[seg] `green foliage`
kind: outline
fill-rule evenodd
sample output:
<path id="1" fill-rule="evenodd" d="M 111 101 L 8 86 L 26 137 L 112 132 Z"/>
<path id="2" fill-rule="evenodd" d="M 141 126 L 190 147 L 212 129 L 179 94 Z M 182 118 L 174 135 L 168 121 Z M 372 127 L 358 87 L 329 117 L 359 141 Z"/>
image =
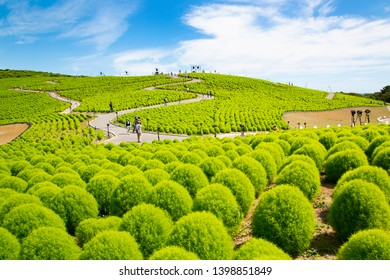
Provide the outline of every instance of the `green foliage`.
<path id="1" fill-rule="evenodd" d="M 222 221 L 228 230 L 229 234 L 234 235 L 238 228 L 242 219 L 242 214 L 239 206 L 234 196 L 229 188 L 223 185 L 219 184 L 211 184 L 198 192 L 194 200 L 193 211 L 205 211 L 210 212 Z"/>
<path id="2" fill-rule="evenodd" d="M 252 238 L 246 242 L 235 251 L 233 259 L 236 260 L 292 260 L 290 256 L 284 252 L 274 244 L 266 240 L 259 238 Z"/>
<path id="3" fill-rule="evenodd" d="M 12 189 L 16 191 L 21 193 L 25 192 L 26 189 L 28 184 L 27 183 L 27 182 L 17 177 L 11 176 L 6 176 L 1 179 L 0 180 L 0 188 L 7 188 Z"/>
<path id="4" fill-rule="evenodd" d="M 251 182 L 248 178 L 244 173 L 237 169 L 232 169 L 228 168 L 221 171 L 216 175 L 212 181 L 212 183 L 218 183 L 222 184 L 230 189 L 240 207 L 241 211 L 244 215 L 248 212 L 255 199 L 255 191 L 253 186 Z"/>
<path id="5" fill-rule="evenodd" d="M 158 151 L 153 155 L 152 159 L 156 159 L 161 161 L 162 163 L 167 164 L 176 161 L 178 161 L 177 157 L 171 152 L 169 151 L 161 150 L 163 151 Z"/>
<path id="6" fill-rule="evenodd" d="M 121 216 L 133 207 L 144 202 L 147 202 L 150 196 L 151 192 L 153 188 L 147 179 L 142 175 L 128 175 L 121 179 L 118 185 L 112 193 L 110 199 L 110 214 L 112 215 Z"/>
<path id="7" fill-rule="evenodd" d="M 100 175 L 98 174 L 91 179 L 87 185 L 86 189 L 89 193 L 93 195 L 97 202 L 100 215 L 107 215 L 109 212 L 110 202 L 110 198 L 112 193 L 118 185 L 119 181 L 116 177 L 109 175 Z"/>
<path id="8" fill-rule="evenodd" d="M 85 182 L 88 183 L 92 177 L 99 173 L 102 169 L 99 165 L 95 164 L 90 164 L 92 165 L 88 165 L 83 171 L 81 175 L 81 179 Z"/>
<path id="9" fill-rule="evenodd" d="M 29 235 L 23 240 L 22 245 L 20 257 L 24 260 L 78 260 L 81 253 L 81 249 L 76 245 L 74 238 L 65 231 L 61 229 L 53 227 L 41 227 L 36 229 Z"/>
<path id="10" fill-rule="evenodd" d="M 19 239 L 23 239 L 35 229 L 46 226 L 54 227 L 59 228 L 65 230 L 64 221 L 56 214 L 51 210 L 45 207 L 36 204 L 30 203 L 32 204 L 23 204 L 14 208 L 5 216 L 3 221 L 2 226 L 7 229 Z"/>
<path id="11" fill-rule="evenodd" d="M 147 258 L 155 251 L 163 247 L 168 237 L 172 230 L 173 223 L 169 215 L 162 209 L 150 204 L 141 204 L 134 207 L 123 216 L 122 222 L 120 229 L 128 232 L 135 237 L 136 241 L 140 245 L 140 249 L 144 256 Z"/>
<path id="12" fill-rule="evenodd" d="M 326 178 L 329 182 L 336 183 L 341 177 L 345 172 L 358 168 L 358 167 L 368 165 L 368 161 L 366 155 L 360 150 L 356 150 L 351 149 L 339 152 L 334 154 L 327 159 L 325 163 L 325 168 Z"/>
<path id="13" fill-rule="evenodd" d="M 191 196 L 191 197 L 195 197 L 196 193 L 202 188 L 208 185 L 209 183 L 207 178 L 200 167 L 189 164 L 183 164 L 176 167 L 172 173 L 170 179 L 176 181 L 187 189 Z"/>
<path id="14" fill-rule="evenodd" d="M 337 139 L 337 137 L 336 133 L 332 132 L 326 132 L 321 135 L 318 141 L 328 150 L 333 147 L 336 143 Z"/>
<path id="15" fill-rule="evenodd" d="M 320 175 L 317 169 L 312 165 L 306 162 L 299 160 L 297 160 L 292 162 L 283 168 L 279 174 L 275 182 L 276 185 L 285 185 L 283 184 L 294 186 L 299 188 L 309 200 L 312 200 L 319 192 L 321 184 L 320 179 Z"/>
<path id="16" fill-rule="evenodd" d="M 85 188 L 86 184 L 81 178 L 79 175 L 67 173 L 56 173 L 52 178 L 51 182 L 52 182 L 58 186 L 61 187 L 63 187 L 71 185 L 78 186 L 84 188 Z"/>
<path id="17" fill-rule="evenodd" d="M 390 229 L 390 207 L 382 191 L 376 185 L 357 179 L 344 183 L 333 200 L 333 202 L 329 210 L 329 221 L 339 237 L 343 240 L 347 240 L 350 236 L 360 230 L 375 228 Z"/>
<path id="18" fill-rule="evenodd" d="M 324 161 L 324 159 L 326 155 L 326 150 L 321 144 L 317 143 L 314 143 L 310 144 L 306 144 L 301 147 L 295 151 L 294 152 L 293 154 L 304 155 L 306 155 L 313 159 L 315 163 L 318 170 L 322 172 Z"/>
<path id="19" fill-rule="evenodd" d="M 80 246 L 82 246 L 89 241 L 100 232 L 108 230 L 119 230 L 120 225 L 122 221 L 121 218 L 114 216 L 109 216 L 105 218 L 89 218 L 84 220 L 80 222 L 76 229 L 75 235 Z"/>
<path id="20" fill-rule="evenodd" d="M 389 232 L 379 229 L 371 229 L 367 230 L 360 231 L 352 235 L 348 241 L 340 248 L 337 254 L 337 258 L 340 260 L 390 260 L 390 236 Z"/>
<path id="21" fill-rule="evenodd" d="M 65 222 L 66 227 L 69 233 L 73 235 L 79 223 L 84 220 L 90 218 L 96 218 L 98 215 L 98 205 L 94 197 L 84 189 L 76 186 L 65 186 L 58 194 L 54 196 L 51 203 L 50 208 L 54 210 Z"/>
<path id="22" fill-rule="evenodd" d="M 142 254 L 139 249 L 139 246 L 135 240 L 135 238 L 128 233 L 121 231 L 108 230 L 99 233 L 87 243 L 84 245 L 84 249 L 82 255 L 81 253 L 80 259 L 85 260 L 142 260 L 143 258 Z"/>
<path id="23" fill-rule="evenodd" d="M 267 179 L 268 183 L 271 183 L 274 179 L 277 173 L 277 166 L 272 156 L 268 151 L 262 150 L 258 150 L 254 151 L 249 154 L 248 155 L 256 160 L 260 163 L 261 163 L 265 170 L 267 175 Z"/>
<path id="24" fill-rule="evenodd" d="M 375 149 L 385 142 L 389 141 L 390 143 L 390 136 L 386 135 L 387 136 L 379 136 L 373 139 L 370 143 L 365 152 L 369 159 L 372 161 L 372 155 Z"/>
<path id="25" fill-rule="evenodd" d="M 379 167 L 373 166 L 362 166 L 347 172 L 339 179 L 337 183 L 335 192 L 345 183 L 355 179 L 360 179 L 372 183 L 376 184 L 383 192 L 390 205 L 390 178 L 386 171 Z"/>
<path id="26" fill-rule="evenodd" d="M 264 150 L 269 152 L 272 154 L 277 167 L 278 168 L 282 165 L 285 155 L 283 150 L 277 143 L 273 142 L 261 142 L 256 146 L 255 151 L 260 150 Z"/>
<path id="27" fill-rule="evenodd" d="M 20 244 L 17 238 L 6 229 L 1 227 L 0 228 L 0 260 L 16 260 L 19 258 L 20 248 Z"/>
<path id="28" fill-rule="evenodd" d="M 267 174 L 263 166 L 263 165 L 253 158 L 245 155 L 238 158 L 233 161 L 233 167 L 239 170 L 245 174 L 250 180 L 255 189 L 255 196 L 257 197 L 264 189 L 267 185 Z"/>
<path id="29" fill-rule="evenodd" d="M 154 159 L 150 159 L 152 160 L 147 160 L 141 167 L 140 169 L 143 171 L 146 171 L 152 169 L 164 169 L 164 165 L 160 160 Z"/>
<path id="30" fill-rule="evenodd" d="M 225 168 L 225 164 L 219 159 L 214 157 L 210 157 L 203 160 L 199 165 L 199 166 L 207 177 L 209 181 L 220 171 Z"/>
<path id="31" fill-rule="evenodd" d="M 163 169 L 155 168 L 157 169 L 150 169 L 144 172 L 143 174 L 147 179 L 153 186 L 164 180 L 168 180 L 170 177 L 169 173 L 167 172 Z"/>
<path id="32" fill-rule="evenodd" d="M 186 215 L 192 211 L 193 203 L 192 198 L 186 188 L 174 181 L 170 180 L 165 180 L 160 182 L 153 188 L 150 196 L 149 203 L 161 208 L 168 212 L 171 217 L 173 221 L 177 221 L 181 217 Z"/>
<path id="33" fill-rule="evenodd" d="M 181 247 L 188 251 L 192 252 L 198 255 L 201 260 L 224 260 L 231 259 L 233 252 L 233 243 L 222 222 L 212 214 L 207 212 L 193 212 L 183 217 L 175 223 L 167 244 Z"/>
<path id="34" fill-rule="evenodd" d="M 12 195 L 11 195 L 0 204 L 0 226 L 2 223 L 4 218 L 11 210 L 20 205 L 25 204 L 33 203 L 35 204 L 42 205 L 42 203 L 39 198 L 28 194 L 14 194 Z"/>
<path id="35" fill-rule="evenodd" d="M 315 229 L 315 218 L 312 206 L 308 200 L 298 188 L 287 185 L 280 185 L 262 194 L 260 198 L 259 203 L 254 212 L 253 217 L 252 228 L 254 237 L 263 238 L 275 244 L 280 248 L 289 254 L 296 255 L 309 247 L 311 239 Z"/>
<path id="36" fill-rule="evenodd" d="M 383 169 L 388 171 L 389 175 L 390 173 L 390 147 L 386 148 L 385 148 L 377 153 L 373 160 L 372 164 L 376 166 L 382 167 Z"/>
<path id="37" fill-rule="evenodd" d="M 150 256 L 149 260 L 199 260 L 199 258 L 195 253 L 191 252 L 188 251 L 180 247 L 174 246 L 166 246 L 157 251 L 156 251 Z"/>
<path id="38" fill-rule="evenodd" d="M 180 159 L 181 162 L 189 164 L 198 165 L 202 161 L 202 157 L 197 153 L 193 152 L 185 152 Z"/>
<path id="39" fill-rule="evenodd" d="M 349 150 L 361 150 L 361 149 L 357 144 L 350 141 L 343 141 L 343 142 L 335 144 L 332 148 L 329 149 L 325 157 L 325 159 L 326 161 L 329 157 L 338 152 Z"/>

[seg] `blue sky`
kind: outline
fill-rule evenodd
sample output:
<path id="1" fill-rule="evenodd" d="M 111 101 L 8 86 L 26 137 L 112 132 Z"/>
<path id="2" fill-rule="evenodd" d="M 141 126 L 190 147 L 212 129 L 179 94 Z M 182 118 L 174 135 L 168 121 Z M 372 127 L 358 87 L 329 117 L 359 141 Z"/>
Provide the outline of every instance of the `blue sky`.
<path id="1" fill-rule="evenodd" d="M 390 84 L 390 4 L 388 0 L 194 0 L 49 0 L 0 0 L 0 68 L 36 70 L 79 75 L 97 75 L 101 72 L 107 75 L 124 75 L 125 71 L 130 75 L 149 75 L 157 68 L 164 73 L 190 70 L 191 65 L 200 65 L 204 71 L 253 77 L 329 91 L 374 92 Z"/>

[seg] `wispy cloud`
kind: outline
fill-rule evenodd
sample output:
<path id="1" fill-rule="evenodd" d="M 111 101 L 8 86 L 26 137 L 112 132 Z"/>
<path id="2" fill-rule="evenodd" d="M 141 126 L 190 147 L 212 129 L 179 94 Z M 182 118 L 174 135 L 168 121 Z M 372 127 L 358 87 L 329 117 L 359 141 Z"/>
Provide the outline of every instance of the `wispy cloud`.
<path id="1" fill-rule="evenodd" d="M 38 39 L 42 35 L 53 34 L 59 38 L 75 38 L 90 44 L 95 45 L 96 49 L 101 50 L 113 43 L 128 29 L 127 18 L 135 10 L 137 1 L 114 0 L 110 1 L 76 0 L 61 0 L 56 2 L 50 6 L 41 7 L 30 4 L 31 1 L 2 1 L 0 4 L 6 5 L 10 11 L 7 17 L 0 21 L 0 36 L 10 36 L 15 37 L 18 43 L 30 43 Z"/>
<path id="2" fill-rule="evenodd" d="M 335 7 L 335 1 L 323 0 L 301 0 L 297 1 L 281 0 L 259 0 L 255 1 L 237 0 L 231 0 L 227 2 L 194 7 L 190 12 L 182 18 L 185 23 L 206 36 L 202 39 L 182 41 L 179 47 L 171 53 L 163 53 L 166 57 L 159 57 L 159 63 L 163 65 L 164 59 L 177 61 L 177 65 L 186 66 L 198 64 L 211 71 L 216 70 L 220 72 L 268 78 L 284 81 L 290 77 L 301 77 L 301 84 L 305 85 L 304 80 L 310 77 L 326 88 L 330 80 L 334 80 L 344 77 L 351 80 L 351 90 L 365 90 L 369 85 L 363 83 L 363 78 L 370 79 L 369 75 L 383 75 L 390 72 L 390 19 L 386 18 L 374 20 L 350 16 L 332 16 L 332 12 Z M 296 11 L 294 15 L 285 12 L 288 6 L 293 4 Z M 356 84 L 356 77 L 361 77 L 362 84 Z M 117 69 L 121 63 L 121 59 L 115 61 Z M 131 60 L 127 60 L 127 67 L 131 67 Z M 170 62 L 165 66 L 170 71 L 177 71 L 169 69 Z M 344 85 L 349 82 L 344 79 Z"/>

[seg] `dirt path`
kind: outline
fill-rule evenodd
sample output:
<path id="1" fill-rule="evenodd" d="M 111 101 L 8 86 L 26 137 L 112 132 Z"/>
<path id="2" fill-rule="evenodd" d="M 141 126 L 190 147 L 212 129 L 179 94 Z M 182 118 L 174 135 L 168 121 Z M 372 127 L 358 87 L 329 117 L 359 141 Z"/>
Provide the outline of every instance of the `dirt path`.
<path id="1" fill-rule="evenodd" d="M 8 143 L 16 138 L 25 132 L 29 127 L 29 125 L 25 123 L 20 123 L 22 124 L 13 124 L 0 126 L 0 145 Z"/>

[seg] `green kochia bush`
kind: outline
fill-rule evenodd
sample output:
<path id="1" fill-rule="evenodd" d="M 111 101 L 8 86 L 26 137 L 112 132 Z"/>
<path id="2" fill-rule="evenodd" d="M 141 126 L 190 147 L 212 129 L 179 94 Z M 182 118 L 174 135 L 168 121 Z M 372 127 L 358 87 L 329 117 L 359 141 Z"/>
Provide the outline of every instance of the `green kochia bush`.
<path id="1" fill-rule="evenodd" d="M 376 185 L 357 179 L 345 183 L 337 193 L 329 210 L 329 221 L 339 237 L 343 240 L 347 240 L 352 234 L 360 230 L 375 228 L 390 229 L 390 207 L 382 191 Z"/>
<path id="2" fill-rule="evenodd" d="M 290 256 L 274 244 L 266 240 L 259 238 L 252 238 L 242 245 L 234 254 L 233 260 L 291 260 Z"/>
<path id="3" fill-rule="evenodd" d="M 371 229 L 367 230 L 360 231 L 351 236 L 349 240 L 340 248 L 337 254 L 337 258 L 341 260 L 390 260 L 390 236 L 389 232 L 379 229 Z"/>
<path id="4" fill-rule="evenodd" d="M 152 159 L 157 159 L 161 161 L 162 163 L 167 164 L 174 161 L 178 161 L 177 157 L 171 152 L 169 151 L 158 151 L 153 155 Z"/>
<path id="5" fill-rule="evenodd" d="M 143 258 L 142 254 L 139 249 L 139 246 L 135 240 L 136 239 L 127 232 L 119 231 L 107 230 L 109 231 L 104 231 L 98 234 L 91 240 L 85 244 L 83 253 L 81 254 L 80 259 L 85 260 L 142 260 Z"/>
<path id="6" fill-rule="evenodd" d="M 267 174 L 262 164 L 255 160 L 254 158 L 247 156 L 244 155 L 234 160 L 233 165 L 233 167 L 243 172 L 250 180 L 255 189 L 255 196 L 257 197 L 263 190 L 266 187 L 267 183 Z"/>
<path id="7" fill-rule="evenodd" d="M 336 188 L 337 189 L 345 183 L 352 180 L 357 179 L 361 179 L 367 182 L 373 183 L 377 185 L 384 193 L 387 200 L 390 205 L 390 178 L 386 171 L 379 167 L 375 166 L 362 166 L 347 172 L 338 180 Z"/>
<path id="8" fill-rule="evenodd" d="M 211 158 L 207 158 L 200 163 L 199 166 L 210 181 L 218 172 L 225 168 L 225 164 L 220 160 L 216 158 L 212 157 Z"/>
<path id="9" fill-rule="evenodd" d="M 295 151 L 294 152 L 295 155 L 306 155 L 310 157 L 314 160 L 319 171 L 322 171 L 324 162 L 324 159 L 326 155 L 326 150 L 321 144 L 317 143 L 311 143 L 313 144 L 308 144 L 304 145 L 300 148 Z"/>
<path id="10" fill-rule="evenodd" d="M 185 249 L 198 255 L 201 260 L 224 260 L 231 259 L 233 252 L 233 243 L 222 222 L 212 214 L 208 212 L 194 212 L 183 217 L 179 220 L 175 224 L 167 244 L 182 247 Z"/>
<path id="11" fill-rule="evenodd" d="M 27 182 L 17 177 L 11 176 L 5 176 L 7 177 L 3 177 L 0 181 L 0 188 L 7 188 L 12 189 L 16 191 L 21 193 L 25 192 L 26 188 L 27 188 L 28 184 Z"/>
<path id="12" fill-rule="evenodd" d="M 149 203 L 161 208 L 168 212 L 171 217 L 173 221 L 177 221 L 181 217 L 186 215 L 192 211 L 193 203 L 192 198 L 186 188 L 174 181 L 170 180 L 164 180 L 159 183 L 153 188 L 150 196 Z"/>
<path id="13" fill-rule="evenodd" d="M 380 150 L 373 159 L 373 165 L 381 167 L 385 170 L 387 170 L 390 175 L 390 147 Z"/>
<path id="14" fill-rule="evenodd" d="M 190 164 L 184 164 L 177 167 L 171 174 L 171 179 L 177 182 L 185 187 L 189 192 L 192 197 L 195 197 L 197 191 L 209 184 L 208 180 L 206 176 L 203 172 L 201 168 Z"/>
<path id="15" fill-rule="evenodd" d="M 63 220 L 55 213 L 51 210 L 45 207 L 35 204 L 23 204 L 19 206 L 12 209 L 4 218 L 2 226 L 7 229 L 19 239 L 23 239 L 35 229 L 40 227 L 49 226 L 59 228 L 65 230 L 65 225 Z"/>
<path id="16" fill-rule="evenodd" d="M 366 155 L 360 150 L 354 150 L 350 149 L 336 153 L 329 157 L 325 163 L 325 169 L 326 177 L 329 182 L 336 183 L 345 172 L 355 169 L 361 166 L 368 165 L 368 161 Z"/>
<path id="17" fill-rule="evenodd" d="M 240 223 L 242 219 L 242 214 L 234 196 L 228 187 L 220 184 L 211 184 L 198 192 L 194 201 L 194 211 L 207 211 L 213 214 L 222 221 L 228 230 L 229 234 L 234 234 L 238 228 Z"/>
<path id="18" fill-rule="evenodd" d="M 78 224 L 83 220 L 89 218 L 94 218 L 98 216 L 98 206 L 95 198 L 84 189 L 76 186 L 66 186 L 55 196 L 54 196 L 51 204 L 51 208 L 62 217 L 65 222 L 66 227 L 69 233 L 73 235 Z"/>
<path id="19" fill-rule="evenodd" d="M 309 247 L 311 239 L 315 229 L 315 218 L 313 208 L 309 201 L 298 188 L 287 185 L 280 185 L 262 194 L 260 198 L 259 203 L 254 212 L 252 228 L 254 237 L 263 238 L 273 243 L 286 252 L 292 255 L 296 255 Z"/>
<path id="20" fill-rule="evenodd" d="M 162 209 L 150 204 L 142 204 L 134 207 L 124 215 L 120 229 L 128 232 L 133 236 L 134 236 L 137 242 L 140 246 L 141 251 L 145 257 L 149 257 L 154 251 L 163 247 L 172 229 L 173 223 L 169 215 Z"/>
<path id="21" fill-rule="evenodd" d="M 107 215 L 109 212 L 110 198 L 112 193 L 119 183 L 119 179 L 113 176 L 109 175 L 95 175 L 89 182 L 86 187 L 86 189 L 89 193 L 93 195 L 96 200 L 98 204 L 99 213 L 102 215 Z"/>
<path id="22" fill-rule="evenodd" d="M 75 235 L 78 241 L 79 245 L 83 246 L 83 245 L 91 240 L 94 236 L 100 232 L 108 230 L 119 230 L 120 225 L 122 221 L 121 218 L 114 216 L 109 216 L 105 218 L 91 218 L 84 220 L 77 226 L 76 230 Z"/>
<path id="23" fill-rule="evenodd" d="M 255 198 L 255 191 L 253 186 L 251 182 L 245 174 L 237 169 L 232 169 L 228 168 L 219 172 L 213 179 L 212 183 L 219 183 L 224 185 L 229 188 L 235 197 L 237 202 L 241 208 L 241 212 L 245 215 L 249 210 Z"/>
<path id="24" fill-rule="evenodd" d="M 0 204 L 0 225 L 2 224 L 3 220 L 7 213 L 8 213 L 14 208 L 20 205 L 25 204 L 33 203 L 35 204 L 42 205 L 42 203 L 38 197 L 32 195 L 26 194 L 20 194 L 18 193 L 10 196 Z"/>
<path id="25" fill-rule="evenodd" d="M 320 175 L 317 168 L 306 162 L 300 161 L 302 160 L 298 160 L 291 163 L 281 170 L 275 182 L 277 186 L 278 185 L 288 184 L 289 185 L 298 187 L 304 194 L 310 201 L 318 194 L 321 185 L 320 180 Z"/>
<path id="26" fill-rule="evenodd" d="M 85 168 L 81 174 L 81 177 L 84 182 L 88 183 L 93 176 L 94 176 L 102 170 L 102 169 L 99 165 L 95 164 L 90 164 Z"/>
<path id="27" fill-rule="evenodd" d="M 169 173 L 162 169 L 156 168 L 154 169 L 150 169 L 148 170 L 143 173 L 144 175 L 147 179 L 153 186 L 164 180 L 168 180 L 170 177 Z"/>
<path id="28" fill-rule="evenodd" d="M 159 249 L 161 250 L 156 251 L 150 256 L 149 260 L 199 260 L 199 258 L 195 253 L 191 252 L 188 251 L 183 248 L 175 246 L 168 246 L 166 247 Z"/>
<path id="29" fill-rule="evenodd" d="M 61 229 L 53 227 L 41 227 L 36 229 L 29 235 L 23 240 L 22 245 L 20 257 L 25 260 L 78 260 L 81 253 L 81 249 L 76 245 L 74 238 L 65 231 Z"/>
<path id="30" fill-rule="evenodd" d="M 267 175 L 267 179 L 268 183 L 271 183 L 274 179 L 277 173 L 277 166 L 272 156 L 268 151 L 259 149 L 248 154 L 251 158 L 252 157 L 260 163 L 262 164 L 265 170 Z"/>
<path id="31" fill-rule="evenodd" d="M 15 260 L 19 258 L 20 248 L 20 244 L 17 238 L 6 229 L 1 227 L 0 228 L 0 260 Z"/>
<path id="32" fill-rule="evenodd" d="M 72 185 L 81 187 L 85 188 L 86 184 L 78 175 L 67 173 L 56 173 L 52 178 L 51 182 L 52 182 L 58 186 L 61 187 Z"/>
<path id="33" fill-rule="evenodd" d="M 150 196 L 153 187 L 143 175 L 129 175 L 122 178 L 117 186 L 113 192 L 110 199 L 110 214 L 112 215 L 121 216 L 133 207 L 144 202 L 147 202 Z"/>

